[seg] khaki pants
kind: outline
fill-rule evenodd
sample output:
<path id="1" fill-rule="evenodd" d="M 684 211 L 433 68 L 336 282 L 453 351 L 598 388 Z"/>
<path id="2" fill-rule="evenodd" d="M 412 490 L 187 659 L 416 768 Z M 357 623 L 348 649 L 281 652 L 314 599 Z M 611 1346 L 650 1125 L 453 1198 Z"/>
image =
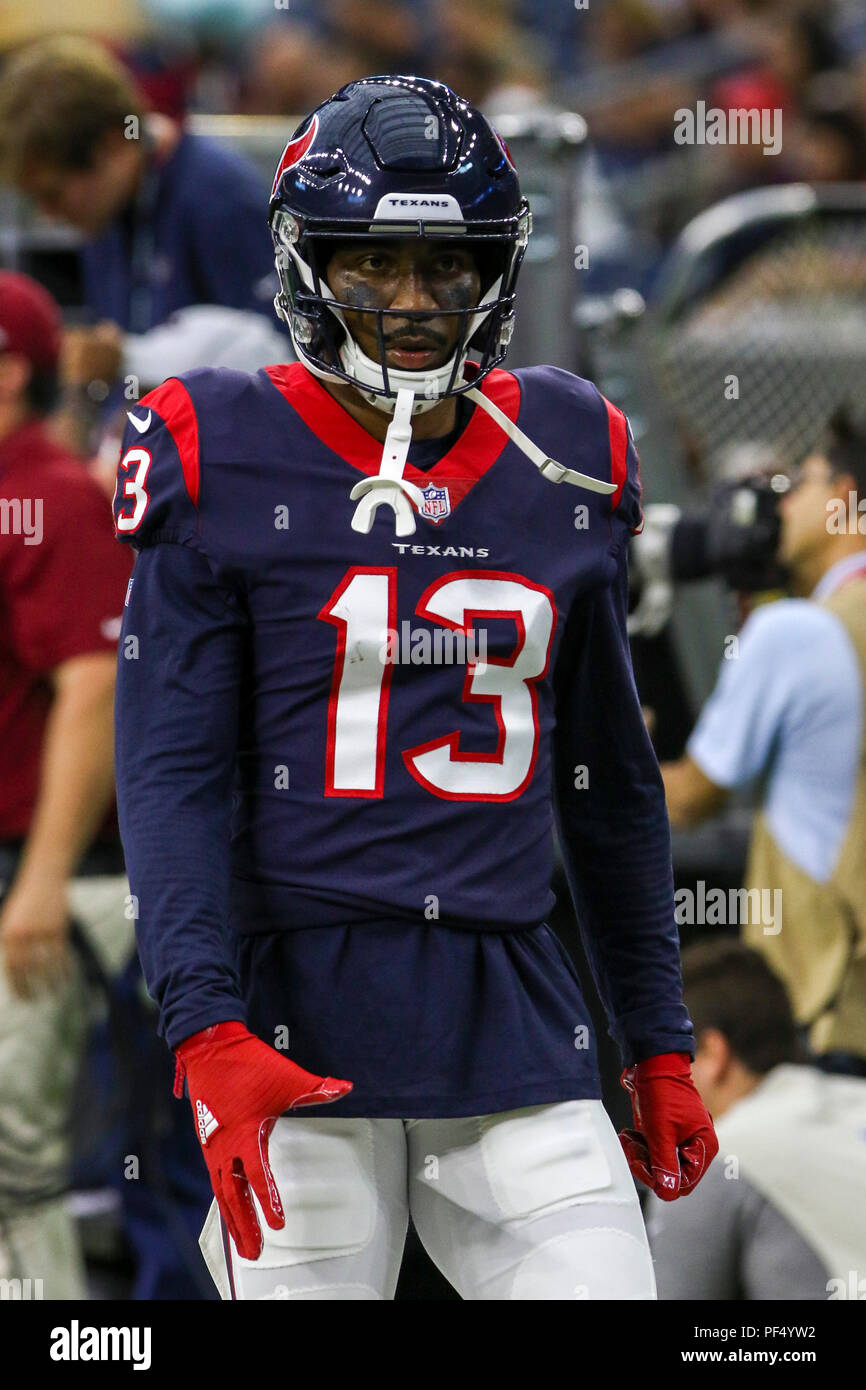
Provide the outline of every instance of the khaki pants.
<path id="1" fill-rule="evenodd" d="M 82 1264 L 74 1225 L 62 1197 L 56 1196 L 57 1180 L 67 1171 L 70 1155 L 69 1110 L 88 1031 L 94 1016 L 91 992 L 86 988 L 81 967 L 76 956 L 69 981 L 59 993 L 43 993 L 31 1000 L 22 1000 L 11 993 L 4 971 L 0 968 L 0 1279 L 41 1281 L 41 1296 L 47 1299 L 85 1298 Z M 81 877 L 70 883 L 70 908 L 107 975 L 116 975 L 134 951 L 134 923 L 125 916 L 128 882 L 124 875 Z"/>

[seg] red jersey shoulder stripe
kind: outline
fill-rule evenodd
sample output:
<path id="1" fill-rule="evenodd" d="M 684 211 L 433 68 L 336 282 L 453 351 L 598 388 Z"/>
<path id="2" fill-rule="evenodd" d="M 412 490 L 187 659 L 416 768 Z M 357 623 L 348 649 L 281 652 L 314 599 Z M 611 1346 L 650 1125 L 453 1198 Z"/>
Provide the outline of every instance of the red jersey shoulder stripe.
<path id="1" fill-rule="evenodd" d="M 161 385 L 146 395 L 137 405 L 137 410 L 152 409 L 161 418 L 172 437 L 180 458 L 186 489 L 194 505 L 198 505 L 200 482 L 200 468 L 198 423 L 193 402 L 183 383 L 178 378 L 170 378 Z"/>
<path id="2" fill-rule="evenodd" d="M 607 415 L 611 466 L 611 482 L 616 485 L 616 490 L 611 496 L 611 505 L 614 510 L 619 506 L 627 476 L 627 463 L 628 431 L 624 413 L 602 396 Z"/>
<path id="3" fill-rule="evenodd" d="M 619 506 L 627 476 L 627 459 L 629 438 L 628 423 L 624 413 L 602 396 L 607 413 L 611 462 L 611 481 L 617 485 L 617 491 L 610 496 L 613 509 Z M 638 490 L 638 505 L 640 516 L 639 524 L 632 528 L 632 534 L 638 534 L 643 530 L 644 519 L 640 505 L 642 487 L 640 473 L 640 459 L 635 449 L 636 470 Z"/>

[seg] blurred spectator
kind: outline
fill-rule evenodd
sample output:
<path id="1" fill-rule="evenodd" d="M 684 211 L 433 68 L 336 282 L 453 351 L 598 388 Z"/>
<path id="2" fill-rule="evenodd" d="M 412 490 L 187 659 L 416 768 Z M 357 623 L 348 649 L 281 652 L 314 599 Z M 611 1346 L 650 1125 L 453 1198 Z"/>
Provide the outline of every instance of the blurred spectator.
<path id="1" fill-rule="evenodd" d="M 697 1035 L 693 1079 L 714 1120 L 721 1148 L 697 1189 L 685 1200 L 667 1204 L 650 1195 L 645 1213 L 661 1300 L 808 1300 L 860 1297 L 855 1285 L 866 1266 L 866 1080 L 828 1075 L 800 1063 L 795 1025 L 784 987 L 757 953 L 731 940 L 698 943 L 683 954 L 684 998 Z M 857 1271 L 852 1294 L 850 1272 Z"/>
<path id="2" fill-rule="evenodd" d="M 697 94 L 696 85 L 687 68 L 683 73 L 669 58 L 666 43 L 669 37 L 664 14 L 653 7 L 649 0 L 626 0 L 621 4 L 590 7 L 583 18 L 581 37 L 584 49 L 581 79 L 576 85 L 575 94 L 580 108 L 590 123 L 590 133 L 606 165 L 626 164 L 672 146 L 675 109 L 692 104 Z"/>
<path id="3" fill-rule="evenodd" d="M 274 22 L 258 34 L 250 44 L 242 97 L 243 108 L 247 113 L 289 117 L 296 123 L 300 113 L 312 110 L 342 86 L 362 75 L 366 70 L 353 49 L 304 25 L 291 22 Z"/>
<path id="4" fill-rule="evenodd" d="M 372 6 L 368 0 L 322 0 L 322 8 L 331 33 L 340 37 L 362 60 L 364 71 L 379 73 L 413 71 L 423 58 L 422 27 L 416 7 L 406 4 L 404 0 L 377 0 Z"/>
<path id="5" fill-rule="evenodd" d="M 640 56 L 658 45 L 666 35 L 661 13 L 647 0 L 622 0 L 621 4 L 606 3 L 599 7 L 593 18 L 593 50 L 596 60 L 605 64 L 617 64 Z"/>
<path id="6" fill-rule="evenodd" d="M 160 113 L 180 122 L 185 115 L 191 96 L 202 84 L 205 53 L 191 42 L 181 42 L 177 34 L 172 34 L 171 38 L 156 38 L 117 50 L 119 56 L 130 70 L 144 106 L 148 110 Z"/>
<path id="7" fill-rule="evenodd" d="M 526 91 L 537 96 L 549 98 L 548 79 L 543 47 L 531 32 L 517 22 L 513 0 L 437 0 L 434 8 L 437 45 L 435 69 L 427 74 L 445 82 L 473 104 L 503 106 L 502 98 L 496 95 L 498 89 L 507 88 L 510 93 Z"/>
<path id="8" fill-rule="evenodd" d="M 543 42 L 518 21 L 516 0 L 411 0 L 389 0 L 372 7 L 363 0 L 327 0 L 313 13 L 303 6 L 261 30 L 251 42 L 245 80 L 245 109 L 261 113 L 294 115 L 319 103 L 347 82 L 369 73 L 416 71 L 447 83 L 469 100 L 483 103 L 499 88 L 549 95 L 546 54 Z"/>
<path id="9" fill-rule="evenodd" d="M 787 568 L 790 597 L 759 607 L 749 616 L 739 635 L 736 659 L 725 660 L 716 688 L 701 714 L 682 760 L 661 765 L 672 825 L 692 825 L 714 812 L 730 789 L 762 780 L 762 805 L 753 828 L 746 882 L 762 905 L 743 926 L 744 938 L 763 954 L 788 987 L 799 1026 L 808 1031 L 811 1047 L 824 1068 L 866 1077 L 866 655 L 866 535 L 858 529 L 866 487 L 866 435 L 841 416 L 830 423 L 825 445 L 803 461 L 782 501 L 779 558 Z"/>
<path id="10" fill-rule="evenodd" d="M 766 158 L 760 143 L 746 142 L 724 146 L 716 191 L 719 197 L 772 182 L 783 182 L 796 176 L 792 148 L 796 114 L 809 99 L 818 78 L 834 71 L 840 59 L 830 26 L 824 16 L 803 8 L 784 9 L 769 7 L 759 9 L 747 32 L 753 55 L 743 68 L 713 84 L 709 96 L 709 105 L 726 110 L 739 109 L 780 112 L 782 125 L 782 157 Z"/>
<path id="11" fill-rule="evenodd" d="M 70 944 L 75 921 L 108 971 L 113 974 L 134 951 L 132 925 L 125 913 L 128 885 L 113 811 L 113 702 L 117 641 L 130 563 L 115 543 L 109 504 L 78 459 L 51 441 L 42 424 L 56 397 L 60 336 L 59 310 L 45 291 L 29 278 L 0 271 L 0 664 L 0 1177 L 0 1276 L 41 1279 L 45 1298 L 84 1298 L 82 1267 L 75 1230 L 62 1198 L 69 1160 L 69 1106 L 89 1020 L 89 1003 L 81 960 Z"/>
<path id="12" fill-rule="evenodd" d="M 642 0 L 594 0 L 586 9 L 572 13 L 571 62 L 555 64 L 553 100 L 575 107 L 587 120 L 594 164 L 592 186 L 581 198 L 599 196 L 616 209 L 628 244 L 625 256 L 595 242 L 595 266 L 601 259 L 645 292 L 651 292 L 657 269 L 672 239 L 699 211 L 728 194 L 803 177 L 858 167 L 852 154 L 857 132 L 836 122 L 802 128 L 799 119 L 806 111 L 844 106 L 866 118 L 866 21 L 856 0 Z M 676 112 L 695 109 L 699 100 L 709 110 L 782 111 L 782 153 L 768 158 L 758 140 L 693 147 L 675 143 Z M 547 32 L 529 0 L 521 6 Z"/>
<path id="13" fill-rule="evenodd" d="M 854 110 L 839 108 L 813 108 L 805 111 L 795 130 L 792 163 L 794 176 L 807 182 L 832 182 L 859 181 L 866 177 L 866 127 Z"/>
<path id="14" fill-rule="evenodd" d="M 788 105 L 802 104 L 810 98 L 812 85 L 819 75 L 841 67 L 841 56 L 832 31 L 832 7 L 775 5 L 767 14 L 760 30 L 766 68 L 786 92 Z"/>
<path id="15" fill-rule="evenodd" d="M 575 5 L 551 5 L 548 0 L 517 0 L 515 11 L 516 17 L 528 32 L 535 35 L 546 66 L 553 75 L 569 75 L 574 69 L 580 50 L 577 41 L 578 26 L 587 12 L 580 12 Z"/>
<path id="16" fill-rule="evenodd" d="M 256 169 L 241 156 L 210 140 L 191 135 L 168 118 L 146 113 L 129 73 L 99 45 L 76 39 L 55 39 L 32 46 L 15 57 L 0 76 L 0 171 L 18 190 L 31 197 L 46 214 L 67 221 L 85 236 L 82 259 L 86 307 L 98 326 L 79 332 L 65 361 L 73 366 L 66 403 L 77 416 L 79 441 L 83 445 L 107 391 L 125 371 L 122 336 L 112 344 L 107 323 L 124 333 L 144 335 L 190 304 L 214 304 L 272 319 L 273 253 L 266 222 L 267 191 Z M 208 340 L 191 347 L 187 330 L 175 361 L 168 341 L 163 376 L 208 361 Z M 126 378 L 125 400 L 130 401 L 150 385 Z M 90 379 L 105 382 L 104 391 L 88 391 Z"/>
<path id="17" fill-rule="evenodd" d="M 716 168 L 713 191 L 717 198 L 727 197 L 752 188 L 787 182 L 792 178 L 791 131 L 795 108 L 791 96 L 783 84 L 770 71 L 753 71 L 727 79 L 712 91 L 709 103 L 715 109 L 757 111 L 778 144 L 777 154 L 766 155 L 763 141 L 752 139 L 728 143 L 714 150 Z"/>

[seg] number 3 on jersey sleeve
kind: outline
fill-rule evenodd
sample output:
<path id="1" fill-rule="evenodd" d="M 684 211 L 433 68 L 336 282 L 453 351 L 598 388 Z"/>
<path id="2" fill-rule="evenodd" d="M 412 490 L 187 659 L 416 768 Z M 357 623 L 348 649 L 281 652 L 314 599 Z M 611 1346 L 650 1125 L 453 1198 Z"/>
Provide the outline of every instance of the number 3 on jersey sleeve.
<path id="1" fill-rule="evenodd" d="M 453 800 L 512 800 L 520 795 L 532 776 L 538 748 L 537 681 L 546 675 L 556 612 L 551 592 L 519 575 L 485 571 L 469 571 L 445 576 L 427 589 L 415 611 L 430 622 L 468 634 L 478 618 L 509 618 L 515 623 L 519 640 L 510 656 L 467 665 L 462 699 L 490 703 L 500 736 L 492 754 L 462 750 L 459 730 L 404 751 L 403 758 L 411 775 L 434 795 Z M 338 650 L 329 710 L 326 795 L 379 797 L 383 794 L 385 740 L 391 668 L 380 656 L 395 625 L 397 569 L 351 570 L 318 616 L 339 626 Z"/>
<path id="2" fill-rule="evenodd" d="M 142 522 L 150 498 L 144 486 L 152 461 L 152 456 L 149 450 L 139 445 L 126 451 L 119 465 L 115 501 L 119 490 L 121 499 L 133 499 L 133 511 L 118 510 L 116 514 L 116 530 L 121 533 L 134 533 Z"/>

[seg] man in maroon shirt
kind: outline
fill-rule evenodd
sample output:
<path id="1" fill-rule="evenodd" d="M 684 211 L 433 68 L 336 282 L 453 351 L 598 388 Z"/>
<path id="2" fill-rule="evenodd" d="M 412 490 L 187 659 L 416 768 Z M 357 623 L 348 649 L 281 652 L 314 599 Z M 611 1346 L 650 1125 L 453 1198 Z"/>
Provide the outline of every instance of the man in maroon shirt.
<path id="1" fill-rule="evenodd" d="M 43 422 L 53 403 L 60 341 L 60 316 L 50 296 L 26 276 L 0 272 L 0 1029 L 0 1278 L 42 1278 L 45 1298 L 84 1296 L 72 1227 L 61 1203 L 51 1199 L 15 1203 L 9 1196 L 27 1170 L 30 1196 L 62 1168 L 66 1157 L 66 1108 L 87 1022 L 78 970 L 69 947 L 70 921 L 80 920 L 104 949 L 107 963 L 117 969 L 133 944 L 124 908 L 126 889 L 113 821 L 113 698 L 118 633 L 131 563 L 114 541 L 109 503 L 80 460 L 52 440 Z"/>

